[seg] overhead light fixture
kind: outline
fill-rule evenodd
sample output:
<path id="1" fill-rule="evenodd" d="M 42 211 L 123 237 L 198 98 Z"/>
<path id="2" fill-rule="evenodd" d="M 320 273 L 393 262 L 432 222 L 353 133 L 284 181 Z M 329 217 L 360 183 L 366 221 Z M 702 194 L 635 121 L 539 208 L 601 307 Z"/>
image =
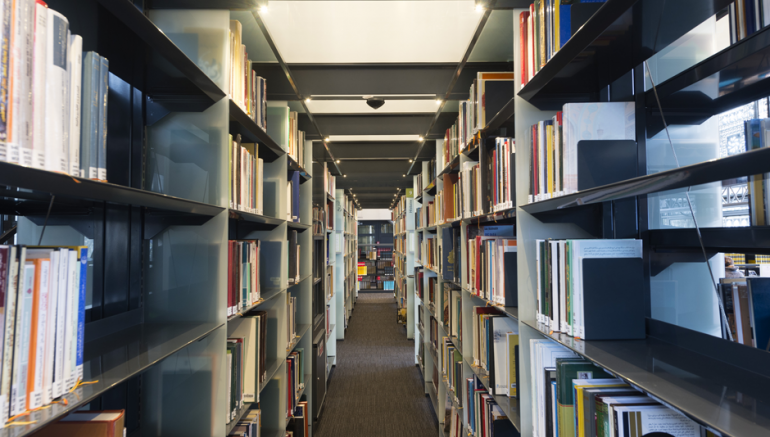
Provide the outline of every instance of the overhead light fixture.
<path id="1" fill-rule="evenodd" d="M 339 165 L 340 161 L 339 158 L 338 160 L 337 158 L 336 163 L 338 163 Z"/>
<path id="2" fill-rule="evenodd" d="M 327 142 L 331 141 L 330 140 L 329 137 L 326 137 L 324 141 Z"/>
<path id="3" fill-rule="evenodd" d="M 407 175 L 403 174 L 402 177 L 405 177 Z"/>
<path id="4" fill-rule="evenodd" d="M 418 139 L 419 141 L 423 141 L 425 139 L 421 136 L 419 136 Z"/>
<path id="5" fill-rule="evenodd" d="M 305 101 L 305 103 L 308 103 L 312 100 L 310 98 L 306 98 Z"/>
<path id="6" fill-rule="evenodd" d="M 477 13 L 478 12 L 483 12 L 484 10 L 484 6 L 481 4 L 477 4 L 475 9 Z"/>
<path id="7" fill-rule="evenodd" d="M 435 103 L 438 105 L 440 105 L 442 102 L 442 100 L 440 99 L 436 99 Z"/>
<path id="8" fill-rule="evenodd" d="M 409 159 L 409 162 L 412 163 L 413 161 L 413 159 Z"/>
<path id="9" fill-rule="evenodd" d="M 343 175 L 343 177 L 347 177 L 347 175 Z"/>
<path id="10" fill-rule="evenodd" d="M 260 13 L 264 13 L 263 14 L 268 12 L 268 7 L 265 5 L 264 5 L 259 8 Z"/>

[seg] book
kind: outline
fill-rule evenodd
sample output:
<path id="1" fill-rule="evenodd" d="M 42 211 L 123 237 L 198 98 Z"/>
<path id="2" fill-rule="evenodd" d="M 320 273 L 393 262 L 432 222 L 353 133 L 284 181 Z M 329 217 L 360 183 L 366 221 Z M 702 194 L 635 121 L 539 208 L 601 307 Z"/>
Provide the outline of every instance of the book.
<path id="1" fill-rule="evenodd" d="M 228 338 L 243 338 L 244 358 L 243 401 L 247 403 L 256 402 L 259 386 L 257 383 L 258 373 L 259 345 L 258 326 L 259 320 L 255 317 L 242 317 L 229 321 L 227 325 L 227 334 Z"/>
<path id="2" fill-rule="evenodd" d="M 58 421 L 42 428 L 35 434 L 45 437 L 122 437 L 125 433 L 124 425 L 125 419 L 125 410 L 105 410 L 103 411 L 78 411 L 71 413 Z"/>
<path id="3" fill-rule="evenodd" d="M 107 168 L 107 141 L 108 127 L 107 123 L 108 119 L 108 101 L 109 79 L 109 62 L 105 57 L 100 57 L 99 84 L 99 125 L 97 151 L 97 179 L 103 181 L 108 181 Z"/>
<path id="4" fill-rule="evenodd" d="M 45 170 L 68 173 L 68 154 L 69 146 L 66 135 L 69 125 L 67 116 L 69 108 L 68 101 L 69 75 L 67 61 L 67 53 L 69 45 L 69 22 L 62 14 L 52 9 L 47 9 L 47 17 L 48 29 L 46 43 L 46 54 L 45 63 L 46 67 L 45 120 Z"/>

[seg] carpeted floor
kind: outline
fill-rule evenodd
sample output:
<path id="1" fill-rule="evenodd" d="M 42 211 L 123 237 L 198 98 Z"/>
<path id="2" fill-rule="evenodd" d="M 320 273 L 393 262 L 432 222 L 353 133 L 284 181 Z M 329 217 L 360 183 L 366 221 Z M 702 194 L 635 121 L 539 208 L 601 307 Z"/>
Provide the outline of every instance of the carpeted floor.
<path id="1" fill-rule="evenodd" d="M 406 339 L 405 328 L 396 323 L 396 304 L 392 293 L 360 293 L 344 341 L 337 342 L 337 365 L 333 371 L 321 418 L 314 431 L 314 437 L 436 437 L 438 433 L 438 423 L 430 403 L 430 398 L 425 395 L 419 369 L 414 363 L 414 341 Z"/>

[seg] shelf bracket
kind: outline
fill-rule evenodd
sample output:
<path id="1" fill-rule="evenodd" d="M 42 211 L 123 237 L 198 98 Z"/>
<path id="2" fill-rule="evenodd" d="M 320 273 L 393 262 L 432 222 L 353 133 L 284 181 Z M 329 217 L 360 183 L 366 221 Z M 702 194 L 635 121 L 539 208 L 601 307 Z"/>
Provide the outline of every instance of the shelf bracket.
<path id="1" fill-rule="evenodd" d="M 26 215 L 26 218 L 39 226 L 69 226 L 77 231 L 89 239 L 94 239 L 94 235 L 95 223 L 94 214 L 92 208 L 82 213 L 62 214 L 57 214 L 49 216 L 46 224 L 46 215 Z"/>
<path id="2" fill-rule="evenodd" d="M 703 255 L 701 251 L 675 252 L 660 252 L 650 251 L 650 276 L 652 277 L 656 276 L 675 263 L 703 263 Z M 707 257 L 710 259 L 718 253 L 716 252 L 706 252 Z"/>
<path id="3" fill-rule="evenodd" d="M 168 228 L 172 226 L 199 226 L 205 224 L 213 217 L 183 213 L 155 212 L 145 212 L 144 217 L 144 225 L 143 236 L 145 240 L 153 239 Z"/>

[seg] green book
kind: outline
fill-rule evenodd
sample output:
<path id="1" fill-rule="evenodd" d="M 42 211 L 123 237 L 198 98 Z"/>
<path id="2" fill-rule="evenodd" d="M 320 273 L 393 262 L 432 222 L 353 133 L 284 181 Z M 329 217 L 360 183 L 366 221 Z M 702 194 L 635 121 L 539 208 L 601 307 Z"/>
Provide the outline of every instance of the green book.
<path id="1" fill-rule="evenodd" d="M 600 368 L 589 361 L 578 358 L 556 358 L 557 403 L 558 430 L 560 436 L 575 436 L 574 403 L 572 380 L 577 379 L 612 379 L 613 377 Z"/>

